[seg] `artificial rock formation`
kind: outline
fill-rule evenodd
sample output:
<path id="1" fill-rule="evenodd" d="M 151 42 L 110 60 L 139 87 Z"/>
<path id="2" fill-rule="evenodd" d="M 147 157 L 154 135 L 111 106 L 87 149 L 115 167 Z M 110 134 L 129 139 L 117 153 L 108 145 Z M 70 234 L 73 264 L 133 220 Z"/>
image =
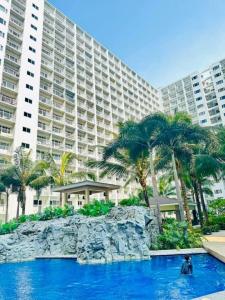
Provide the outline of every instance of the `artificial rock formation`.
<path id="1" fill-rule="evenodd" d="M 149 258 L 149 249 L 151 245 L 155 240 L 158 232 L 157 220 L 154 213 L 143 207 L 114 207 L 107 216 L 95 217 L 90 218 L 77 214 L 71 217 L 56 219 L 48 221 L 29 222 L 21 225 L 16 229 L 14 233 L 0 236 L 0 262 L 19 261 L 23 261 L 33 259 L 38 256 L 59 256 L 72 255 L 77 256 L 77 260 L 82 263 L 94 263 L 107 262 L 119 260 Z"/>

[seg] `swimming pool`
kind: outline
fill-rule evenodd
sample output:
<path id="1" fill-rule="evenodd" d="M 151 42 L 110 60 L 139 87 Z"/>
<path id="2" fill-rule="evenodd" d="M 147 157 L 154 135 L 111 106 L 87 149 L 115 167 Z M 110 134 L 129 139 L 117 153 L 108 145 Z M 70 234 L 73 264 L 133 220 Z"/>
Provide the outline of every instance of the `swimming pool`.
<path id="1" fill-rule="evenodd" d="M 192 276 L 186 275 L 180 275 L 180 268 L 182 261 L 182 256 L 176 256 L 154 257 L 150 260 L 144 261 L 123 262 L 100 265 L 80 265 L 72 260 L 40 260 L 29 262 L 4 264 L 0 265 L 0 300 L 67 300 L 71 299 L 82 300 L 111 300 L 119 299 L 126 300 L 136 299 L 161 300 L 180 299 L 184 300 L 219 291 L 225 290 L 225 265 L 211 256 L 206 254 L 192 256 L 194 268 L 194 272 Z"/>

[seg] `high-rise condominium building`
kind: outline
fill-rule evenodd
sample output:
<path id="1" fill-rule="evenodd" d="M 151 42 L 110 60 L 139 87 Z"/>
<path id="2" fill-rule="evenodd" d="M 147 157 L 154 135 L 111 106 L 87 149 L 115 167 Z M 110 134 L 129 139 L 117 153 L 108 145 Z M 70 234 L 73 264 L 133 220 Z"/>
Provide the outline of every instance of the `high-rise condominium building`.
<path id="1" fill-rule="evenodd" d="M 79 158 L 75 165 L 77 171 L 86 171 L 83 161 L 87 158 L 101 158 L 100 149 L 95 145 L 105 145 L 110 141 L 117 129 L 116 124 L 120 121 L 131 119 L 138 120 L 150 113 L 160 109 L 158 91 L 138 75 L 102 45 L 49 3 L 43 0 L 0 0 L 0 7 L 0 149 L 0 164 L 5 164 L 12 156 L 14 150 L 19 146 L 32 150 L 33 159 L 43 159 L 46 153 L 51 153 L 56 161 L 60 159 L 60 155 L 65 151 L 75 152 Z M 47 194 L 42 197 L 43 205 L 57 204 L 57 197 Z M 27 212 L 34 212 L 37 204 L 34 197 L 28 197 Z M 15 215 L 16 204 L 10 201 L 10 216 Z M 0 206 L 0 215 L 4 216 L 4 206 Z M 114 182 L 117 178 L 107 178 Z"/>
<path id="2" fill-rule="evenodd" d="M 194 122 L 198 123 L 202 126 L 212 126 L 225 125 L 225 59 L 211 65 L 205 70 L 201 72 L 196 72 L 161 89 L 161 94 L 162 104 L 166 113 L 173 114 L 177 112 L 187 112 L 191 115 Z M 225 182 L 215 183 L 213 187 L 214 197 L 225 197 Z"/>

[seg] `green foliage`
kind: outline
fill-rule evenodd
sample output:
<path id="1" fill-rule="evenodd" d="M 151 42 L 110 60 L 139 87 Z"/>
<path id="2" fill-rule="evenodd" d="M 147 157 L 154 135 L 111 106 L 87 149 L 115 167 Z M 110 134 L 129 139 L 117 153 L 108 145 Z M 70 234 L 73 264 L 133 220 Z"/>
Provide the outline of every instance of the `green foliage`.
<path id="1" fill-rule="evenodd" d="M 13 232 L 20 224 L 15 220 L 13 220 L 7 223 L 3 224 L 0 225 L 0 235 L 8 234 Z"/>
<path id="2" fill-rule="evenodd" d="M 209 209 L 211 214 L 217 216 L 215 215 L 219 216 L 224 215 L 225 217 L 225 199 L 221 198 L 217 198 L 219 199 L 214 200 L 209 203 Z"/>
<path id="3" fill-rule="evenodd" d="M 214 216 L 210 215 L 209 218 L 209 225 L 219 225 L 219 226 L 221 230 L 225 230 L 225 215 L 218 216 Z"/>
<path id="4" fill-rule="evenodd" d="M 195 231 L 190 227 L 188 225 L 186 222 L 179 222 L 174 219 L 168 219 L 164 221 L 162 235 L 161 233 L 158 237 L 157 243 L 152 246 L 152 249 L 156 250 L 177 249 L 194 248 L 203 246 L 202 245 L 201 234 Z"/>
<path id="5" fill-rule="evenodd" d="M 74 215 L 75 213 L 73 206 L 65 205 L 63 208 L 59 207 L 46 207 L 42 213 L 33 214 L 29 215 L 21 215 L 18 219 L 18 220 L 13 219 L 7 223 L 3 224 L 0 225 L 0 235 L 12 233 L 19 225 L 26 222 L 37 221 L 44 221 L 58 218 L 62 218 Z"/>
<path id="6" fill-rule="evenodd" d="M 70 216 L 74 215 L 74 210 L 73 206 L 66 205 L 62 208 L 63 207 L 49 207 L 45 208 L 43 212 L 39 215 L 39 220 L 44 221 L 58 218 Z"/>
<path id="7" fill-rule="evenodd" d="M 95 217 L 108 214 L 115 204 L 113 202 L 109 201 L 102 201 L 94 200 L 93 202 L 84 205 L 83 208 L 79 209 L 78 212 L 79 213 L 86 216 Z"/>
<path id="8" fill-rule="evenodd" d="M 119 202 L 120 205 L 123 206 L 139 206 L 144 205 L 144 204 L 139 197 L 134 196 L 130 196 L 129 198 L 124 199 Z"/>

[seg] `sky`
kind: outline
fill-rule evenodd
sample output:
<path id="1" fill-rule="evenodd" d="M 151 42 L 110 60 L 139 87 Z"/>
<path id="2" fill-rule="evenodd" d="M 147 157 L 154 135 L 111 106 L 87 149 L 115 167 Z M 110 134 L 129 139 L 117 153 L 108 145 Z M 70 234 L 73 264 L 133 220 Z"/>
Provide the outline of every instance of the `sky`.
<path id="1" fill-rule="evenodd" d="M 175 81 L 195 71 L 201 71 L 209 65 L 225 57 L 225 0 L 50 0 L 50 2 L 112 52 L 126 63 L 130 67 L 156 87 L 162 87 Z"/>

